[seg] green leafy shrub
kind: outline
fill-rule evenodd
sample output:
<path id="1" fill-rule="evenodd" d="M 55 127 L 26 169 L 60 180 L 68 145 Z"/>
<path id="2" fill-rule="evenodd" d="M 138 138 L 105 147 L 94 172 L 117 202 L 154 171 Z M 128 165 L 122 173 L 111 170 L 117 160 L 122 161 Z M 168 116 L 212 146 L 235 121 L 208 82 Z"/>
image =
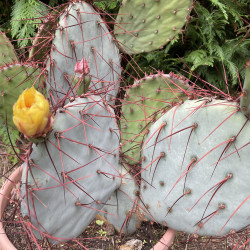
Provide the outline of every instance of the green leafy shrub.
<path id="1" fill-rule="evenodd" d="M 196 17 L 195 17 L 190 20 L 189 27 L 186 33 L 185 44 L 186 49 L 183 58 L 192 71 L 193 71 L 203 79 L 215 85 L 221 89 L 225 88 L 225 84 L 228 78 L 228 83 L 231 88 L 237 85 L 238 81 L 238 72 L 243 78 L 243 71 L 241 71 L 250 55 L 250 39 L 245 38 L 245 33 L 238 34 L 238 32 L 245 24 L 243 20 L 246 18 L 247 10 L 247 1 L 225 1 L 210 0 L 210 5 L 204 7 L 201 3 L 197 2 L 195 6 Z M 227 71 L 227 75 L 223 73 Z"/>

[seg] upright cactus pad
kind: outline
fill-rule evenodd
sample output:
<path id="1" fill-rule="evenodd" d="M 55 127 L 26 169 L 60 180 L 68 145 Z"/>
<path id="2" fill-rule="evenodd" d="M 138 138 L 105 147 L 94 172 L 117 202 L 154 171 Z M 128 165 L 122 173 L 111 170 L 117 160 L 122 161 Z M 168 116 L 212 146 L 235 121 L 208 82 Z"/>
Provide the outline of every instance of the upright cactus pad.
<path id="1" fill-rule="evenodd" d="M 12 119 L 13 113 L 12 109 L 13 105 L 17 100 L 19 96 L 26 88 L 30 88 L 32 85 L 36 86 L 42 85 L 43 77 L 39 68 L 29 65 L 16 63 L 16 64 L 4 66 L 5 67 L 0 68 L 0 91 L 1 95 L 0 96 L 0 114 L 5 122 L 6 118 L 7 113 L 7 125 L 15 127 Z"/>
<path id="2" fill-rule="evenodd" d="M 132 175 L 131 176 L 125 168 L 121 167 L 121 174 L 122 178 L 121 185 L 112 195 L 109 199 L 106 206 L 105 205 L 103 209 L 105 213 L 103 215 L 106 220 L 110 223 L 114 225 L 115 229 L 120 232 L 130 234 L 135 232 L 140 225 L 141 221 L 138 216 L 139 206 L 139 187 Z"/>
<path id="3" fill-rule="evenodd" d="M 4 33 L 0 30 L 0 67 L 2 67 L 6 65 L 7 64 L 12 64 L 17 62 L 18 60 L 17 56 L 15 52 L 15 50 L 13 46 L 9 40 Z"/>
<path id="4" fill-rule="evenodd" d="M 48 236 L 52 242 L 68 240 L 79 235 L 89 224 L 101 210 L 113 192 L 120 186 L 121 180 L 118 166 L 119 136 L 113 111 L 109 106 L 105 106 L 99 97 L 90 96 L 85 98 L 77 98 L 74 102 L 70 103 L 56 113 L 52 131 L 48 138 L 45 142 L 34 145 L 28 163 L 24 165 L 22 180 L 23 185 L 21 191 L 23 201 L 21 206 L 23 216 L 31 221 L 36 237 Z"/>
<path id="5" fill-rule="evenodd" d="M 31 48 L 29 52 L 29 60 L 34 61 L 40 62 L 44 62 L 44 61 L 48 55 L 49 52 L 52 44 L 52 39 L 53 35 L 52 35 L 56 29 L 56 25 L 58 17 L 58 16 L 54 14 L 55 15 L 50 14 L 49 13 L 45 19 L 44 19 L 42 24 L 40 24 L 39 29 L 34 40 Z"/>
<path id="6" fill-rule="evenodd" d="M 245 80 L 243 88 L 243 96 L 242 96 L 240 101 L 241 109 L 242 113 L 249 116 L 250 114 L 250 60 L 249 60 L 246 65 L 246 71 Z"/>
<path id="7" fill-rule="evenodd" d="M 117 18 L 117 23 L 115 27 L 115 35 L 120 45 L 127 54 L 134 54 L 151 51 L 159 48 L 167 43 L 181 32 L 186 21 L 187 21 L 193 2 L 192 0 L 170 0 L 166 1 L 162 0 L 152 0 L 148 1 L 142 0 L 123 0 Z"/>
<path id="8" fill-rule="evenodd" d="M 121 138 L 122 146 L 122 151 L 127 161 L 132 164 L 140 162 L 141 158 L 140 153 L 142 142 L 147 134 L 148 130 L 153 122 L 162 115 L 162 112 L 164 112 L 177 102 L 180 102 L 192 95 L 190 86 L 184 81 L 179 79 L 174 74 L 166 75 L 160 73 L 155 75 L 151 75 L 140 80 L 134 83 L 131 88 L 127 89 L 126 95 L 122 105 L 121 130 L 122 134 Z"/>
<path id="9" fill-rule="evenodd" d="M 250 147 L 250 122 L 239 110 L 239 106 L 234 102 L 200 99 L 202 100 L 187 100 L 182 104 L 174 107 L 157 121 L 151 128 L 144 147 L 143 154 L 145 160 L 142 165 L 142 178 L 145 182 L 141 186 L 141 198 L 149 213 L 158 223 L 165 223 L 170 227 L 176 230 L 203 235 L 226 235 L 232 230 L 237 231 L 245 227 L 249 227 L 249 208 L 250 202 L 249 198 L 250 188 L 249 184 L 250 174 L 250 163 L 249 159 Z"/>
<path id="10" fill-rule="evenodd" d="M 47 63 L 48 69 L 47 88 L 51 95 L 53 95 L 53 103 L 56 103 L 66 96 L 76 96 L 77 94 L 72 83 L 75 74 L 74 70 L 76 63 L 81 61 L 84 57 L 88 65 L 89 70 L 88 74 L 91 78 L 89 92 L 93 93 L 97 93 L 105 97 L 106 101 L 110 101 L 110 99 L 114 99 L 118 91 L 120 74 L 121 73 L 119 52 L 108 29 L 98 13 L 88 4 L 84 2 L 75 3 L 73 2 L 66 8 L 60 18 L 59 25 L 55 33 L 55 37 L 53 41 L 52 49 L 50 57 Z"/>

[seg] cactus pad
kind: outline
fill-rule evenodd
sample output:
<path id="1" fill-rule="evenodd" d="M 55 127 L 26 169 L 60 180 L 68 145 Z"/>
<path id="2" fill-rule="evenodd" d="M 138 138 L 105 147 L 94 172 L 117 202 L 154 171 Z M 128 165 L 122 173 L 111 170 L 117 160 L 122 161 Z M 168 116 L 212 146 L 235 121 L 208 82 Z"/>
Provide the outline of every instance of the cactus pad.
<path id="1" fill-rule="evenodd" d="M 121 71 L 120 64 L 120 57 L 119 52 L 106 25 L 99 15 L 89 4 L 82 2 L 79 3 L 71 3 L 64 11 L 60 18 L 59 25 L 55 33 L 55 37 L 53 41 L 52 49 L 50 57 L 47 63 L 48 69 L 47 87 L 49 92 L 53 93 L 53 103 L 56 103 L 66 96 L 76 96 L 77 94 L 72 85 L 72 79 L 75 73 L 74 70 L 76 63 L 81 61 L 84 57 L 88 63 L 89 73 L 91 80 L 89 92 L 101 94 L 108 102 L 116 96 L 119 86 L 119 80 Z"/>
<path id="2" fill-rule="evenodd" d="M 8 64 L 12 64 L 17 62 L 18 60 L 17 56 L 16 55 L 15 50 L 13 46 L 9 40 L 4 33 L 0 30 L 0 67 L 2 67 Z"/>
<path id="3" fill-rule="evenodd" d="M 139 201 L 139 187 L 136 183 L 133 177 L 128 172 L 125 168 L 122 167 L 121 172 L 122 178 L 121 185 L 112 195 L 109 199 L 106 206 L 102 209 L 106 212 L 103 215 L 106 220 L 110 223 L 114 225 L 115 229 L 120 232 L 130 234 L 135 232 L 140 225 L 140 220 L 137 214 L 139 207 L 138 205 Z"/>
<path id="4" fill-rule="evenodd" d="M 140 162 L 140 152 L 143 139 L 146 135 L 148 130 L 153 122 L 162 115 L 162 112 L 164 112 L 177 102 L 187 99 L 188 96 L 191 96 L 191 88 L 183 80 L 179 80 L 174 74 L 166 75 L 159 73 L 159 74 L 148 76 L 136 82 L 127 91 L 122 106 L 121 130 L 122 134 L 121 138 L 122 146 L 122 152 L 125 156 L 127 161 L 132 164 Z"/>
<path id="5" fill-rule="evenodd" d="M 115 189 L 119 187 L 121 182 L 118 165 L 118 161 L 119 135 L 116 133 L 117 127 L 112 109 L 108 106 L 104 105 L 99 97 L 90 96 L 83 98 L 79 98 L 60 109 L 56 112 L 53 126 L 53 130 L 46 141 L 37 145 L 33 145 L 33 150 L 30 156 L 28 164 L 24 164 L 22 180 L 23 185 L 21 191 L 23 199 L 22 206 L 22 212 L 23 216 L 29 218 L 34 228 L 33 232 L 39 239 L 43 236 L 48 236 L 52 242 L 68 240 L 79 235 L 89 224 L 101 210 Z"/>
<path id="6" fill-rule="evenodd" d="M 162 0 L 155 1 L 155 0 L 148 1 L 140 0 L 135 1 L 131 0 L 123 0 L 117 18 L 117 22 L 115 29 L 116 38 L 123 49 L 126 53 L 133 54 L 152 51 L 153 50 L 158 49 L 163 46 L 180 33 L 189 15 L 193 2 L 192 0 L 170 0 L 166 1 Z"/>
<path id="7" fill-rule="evenodd" d="M 249 142 L 250 134 L 250 122 L 239 110 L 237 103 L 224 101 L 200 99 L 202 100 L 185 101 L 184 104 L 175 106 L 163 116 L 151 127 L 143 153 L 144 158 L 142 177 L 145 182 L 141 188 L 142 199 L 149 212 L 157 222 L 166 224 L 176 230 L 203 235 L 226 235 L 232 230 L 237 231 L 249 226 L 249 198 L 250 188 L 249 184 L 250 174 L 250 163 L 249 158 L 250 146 Z"/>

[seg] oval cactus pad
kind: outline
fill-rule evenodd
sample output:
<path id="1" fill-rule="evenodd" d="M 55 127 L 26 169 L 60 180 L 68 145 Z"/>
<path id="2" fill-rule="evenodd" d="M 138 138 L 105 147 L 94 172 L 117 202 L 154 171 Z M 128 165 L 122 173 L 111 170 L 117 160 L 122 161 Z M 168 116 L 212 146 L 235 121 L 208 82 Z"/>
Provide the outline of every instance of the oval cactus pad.
<path id="1" fill-rule="evenodd" d="M 117 23 L 115 27 L 115 32 L 116 38 L 123 49 L 127 54 L 134 54 L 151 51 L 159 48 L 167 43 L 175 37 L 181 32 L 183 27 L 189 16 L 190 11 L 192 8 L 193 0 L 167 0 L 169 1 L 161 0 L 124 0 L 121 5 L 117 18 Z"/>
<path id="2" fill-rule="evenodd" d="M 250 163 L 249 159 L 250 147 L 250 122 L 239 110 L 239 105 L 235 102 L 201 99 L 199 100 L 187 100 L 182 104 L 174 107 L 152 125 L 144 146 L 143 155 L 145 159 L 142 166 L 142 178 L 145 182 L 141 191 L 142 199 L 150 214 L 157 222 L 166 224 L 171 228 L 189 233 L 196 233 L 200 235 L 221 236 L 227 234 L 232 230 L 237 231 L 249 227 L 250 188 L 249 184 L 250 174 Z"/>
<path id="3" fill-rule="evenodd" d="M 43 142 L 33 146 L 33 150 L 29 158 L 28 164 L 24 164 L 21 193 L 23 200 L 21 208 L 23 216 L 29 219 L 32 224 L 32 231 L 38 239 L 47 236 L 52 242 L 65 241 L 78 236 L 90 223 L 101 210 L 110 196 L 120 185 L 121 181 L 118 164 L 119 136 L 116 132 L 117 127 L 113 111 L 109 106 L 105 106 L 99 97 L 90 96 L 85 98 L 78 98 L 61 109 L 57 111 L 52 131 L 48 138 Z"/>
<path id="4" fill-rule="evenodd" d="M 77 90 L 74 88 L 73 79 L 76 73 L 75 68 L 77 63 L 84 59 L 86 63 L 85 67 L 88 75 L 92 79 L 88 90 L 93 94 L 99 94 L 105 97 L 106 101 L 110 101 L 115 98 L 119 88 L 119 82 L 121 70 L 120 65 L 120 57 L 118 49 L 105 23 L 97 12 L 88 4 L 84 2 L 74 3 L 69 4 L 61 16 L 59 21 L 59 25 L 55 33 L 50 57 L 47 63 L 48 68 L 47 87 L 50 96 L 53 95 L 53 103 L 56 103 L 66 96 L 77 96 Z"/>
<path id="5" fill-rule="evenodd" d="M 132 164 L 140 162 L 141 148 L 142 142 L 146 135 L 152 123 L 162 115 L 162 112 L 164 112 L 177 102 L 181 102 L 193 94 L 190 87 L 185 81 L 181 80 L 174 74 L 162 74 L 160 73 L 155 75 L 151 75 L 135 82 L 130 88 L 128 88 L 122 104 L 121 131 L 122 153 L 125 155 L 126 161 Z"/>

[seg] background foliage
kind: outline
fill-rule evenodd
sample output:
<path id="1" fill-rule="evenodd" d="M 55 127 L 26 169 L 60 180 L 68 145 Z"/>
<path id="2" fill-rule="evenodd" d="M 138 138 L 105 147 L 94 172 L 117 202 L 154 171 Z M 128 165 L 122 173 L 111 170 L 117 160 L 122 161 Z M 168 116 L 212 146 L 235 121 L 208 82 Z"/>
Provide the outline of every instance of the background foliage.
<path id="1" fill-rule="evenodd" d="M 195 75 L 226 92 L 226 82 L 228 83 L 230 91 L 235 91 L 239 86 L 238 72 L 241 77 L 241 82 L 244 77 L 244 70 L 242 70 L 246 62 L 250 57 L 249 21 L 250 7 L 248 0 L 243 1 L 237 0 L 211 0 L 209 1 L 196 1 L 194 10 L 191 13 L 191 17 L 186 27 L 184 32 L 161 50 L 134 56 L 135 62 L 131 64 L 140 72 L 136 64 L 138 64 L 142 69 L 148 73 L 154 69 L 158 69 L 162 70 L 166 73 L 170 71 L 178 72 L 185 75 L 195 82 L 196 78 L 190 75 Z M 132 73 L 131 67 L 129 66 L 126 68 Z"/>
<path id="2" fill-rule="evenodd" d="M 191 76 L 193 74 L 225 91 L 226 83 L 228 83 L 230 90 L 235 90 L 238 86 L 238 72 L 243 80 L 244 73 L 243 68 L 246 61 L 250 56 L 250 41 L 249 37 L 250 29 L 249 19 L 250 11 L 249 0 L 201 0 L 195 2 L 195 7 L 191 13 L 191 17 L 185 28 L 184 32 L 163 48 L 163 49 L 148 53 L 133 56 L 133 59 L 127 58 L 131 64 L 124 63 L 129 74 L 138 77 L 132 69 L 132 65 L 142 77 L 144 72 L 149 73 L 155 70 L 162 70 L 165 72 L 174 71 L 184 74 L 194 80 Z M 67 2 L 66 0 L 14 0 L 11 2 L 6 0 L 0 2 L 0 27 L 6 31 L 10 31 L 12 38 L 17 39 L 19 47 L 30 46 L 32 41 L 30 38 L 34 37 L 38 26 L 42 19 L 49 9 L 47 6 L 55 6 L 59 4 Z M 98 0 L 89 2 L 94 2 L 95 6 L 104 12 L 114 14 L 118 13 L 121 0 Z M 111 17 L 108 21 L 112 21 Z"/>

